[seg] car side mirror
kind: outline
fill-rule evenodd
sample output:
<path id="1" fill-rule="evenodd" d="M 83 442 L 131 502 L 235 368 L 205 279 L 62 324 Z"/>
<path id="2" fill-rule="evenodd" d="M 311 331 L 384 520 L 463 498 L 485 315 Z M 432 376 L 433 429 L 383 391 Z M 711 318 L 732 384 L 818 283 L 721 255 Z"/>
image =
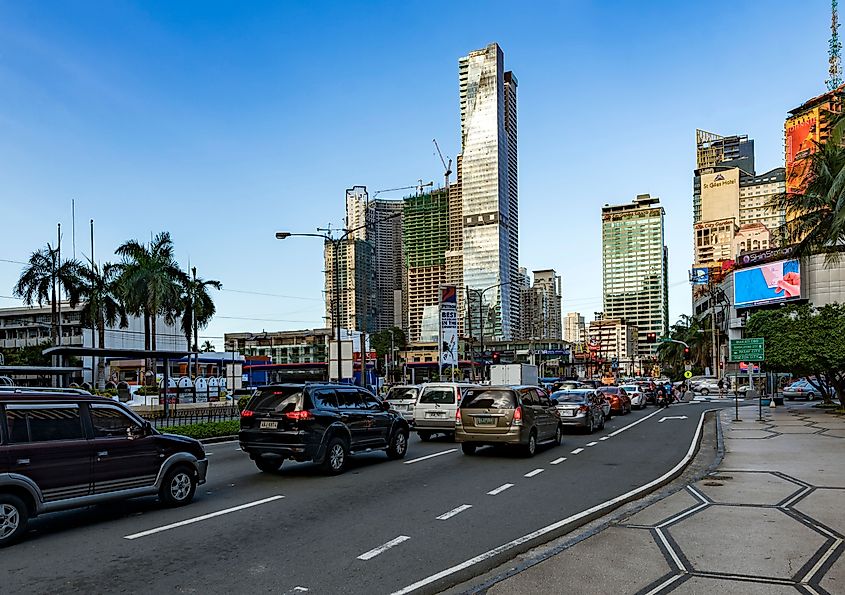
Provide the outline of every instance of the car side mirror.
<path id="1" fill-rule="evenodd" d="M 391 407 L 391 406 L 389 402 L 385 400 L 380 402 L 380 409 L 383 411 L 389 411 Z"/>

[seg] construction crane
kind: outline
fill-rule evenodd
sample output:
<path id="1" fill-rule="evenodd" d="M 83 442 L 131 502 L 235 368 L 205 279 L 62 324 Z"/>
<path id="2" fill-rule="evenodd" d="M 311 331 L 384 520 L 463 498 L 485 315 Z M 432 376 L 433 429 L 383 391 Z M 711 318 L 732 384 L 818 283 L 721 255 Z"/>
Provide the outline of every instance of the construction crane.
<path id="1" fill-rule="evenodd" d="M 372 195 L 374 200 L 379 194 L 389 192 L 404 190 L 416 190 L 418 194 L 422 194 L 425 187 L 433 187 L 433 181 L 424 184 L 421 178 L 417 185 L 378 190 Z"/>
<path id="2" fill-rule="evenodd" d="M 837 0 L 832 0 L 831 27 L 831 37 L 829 41 L 829 78 L 826 82 L 829 90 L 834 90 L 842 84 L 841 61 L 841 53 L 842 45 L 838 38 L 838 30 L 839 26 L 838 19 L 838 5 Z"/>
<path id="3" fill-rule="evenodd" d="M 451 170 L 452 160 L 450 157 L 448 161 L 448 166 L 445 161 L 436 139 L 433 139 L 433 142 L 445 171 L 444 178 L 445 176 L 445 186 L 448 191 L 449 187 L 449 177 L 453 171 Z"/>

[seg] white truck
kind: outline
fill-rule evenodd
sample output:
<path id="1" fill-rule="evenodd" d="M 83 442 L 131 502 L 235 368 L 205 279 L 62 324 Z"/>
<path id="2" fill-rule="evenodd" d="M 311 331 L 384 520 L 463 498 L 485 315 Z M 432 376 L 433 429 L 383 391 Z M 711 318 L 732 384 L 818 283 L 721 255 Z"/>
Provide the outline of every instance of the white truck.
<path id="1" fill-rule="evenodd" d="M 527 364 L 495 364 L 490 367 L 490 385 L 538 385 L 538 366 Z"/>

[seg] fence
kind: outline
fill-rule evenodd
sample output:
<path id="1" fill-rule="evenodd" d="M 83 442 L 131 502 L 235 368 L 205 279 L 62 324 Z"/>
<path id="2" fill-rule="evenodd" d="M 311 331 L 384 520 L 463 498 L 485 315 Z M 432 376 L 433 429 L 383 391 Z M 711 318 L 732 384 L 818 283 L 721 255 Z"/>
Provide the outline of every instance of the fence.
<path id="1" fill-rule="evenodd" d="M 142 411 L 138 411 L 139 415 L 148 421 L 156 428 L 185 425 L 209 422 L 237 420 L 241 417 L 237 402 L 223 406 L 195 407 L 180 407 L 178 403 L 169 405 L 166 414 L 163 407 L 152 408 Z"/>

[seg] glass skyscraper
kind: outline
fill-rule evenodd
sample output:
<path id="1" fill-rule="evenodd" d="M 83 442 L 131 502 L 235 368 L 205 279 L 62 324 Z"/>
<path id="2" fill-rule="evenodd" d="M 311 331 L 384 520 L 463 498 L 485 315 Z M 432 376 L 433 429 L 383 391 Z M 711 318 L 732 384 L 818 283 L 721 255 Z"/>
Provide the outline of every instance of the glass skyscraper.
<path id="1" fill-rule="evenodd" d="M 471 52 L 459 60 L 460 101 L 462 139 L 461 180 L 463 234 L 463 284 L 477 291 L 469 296 L 469 329 L 477 337 L 483 319 L 484 335 L 510 340 L 517 333 L 520 307 L 518 280 L 518 214 L 516 77 L 505 70 L 502 49 L 494 43 L 482 49 Z M 480 291 L 499 284 L 503 285 L 485 292 L 480 307 L 478 301 Z"/>

